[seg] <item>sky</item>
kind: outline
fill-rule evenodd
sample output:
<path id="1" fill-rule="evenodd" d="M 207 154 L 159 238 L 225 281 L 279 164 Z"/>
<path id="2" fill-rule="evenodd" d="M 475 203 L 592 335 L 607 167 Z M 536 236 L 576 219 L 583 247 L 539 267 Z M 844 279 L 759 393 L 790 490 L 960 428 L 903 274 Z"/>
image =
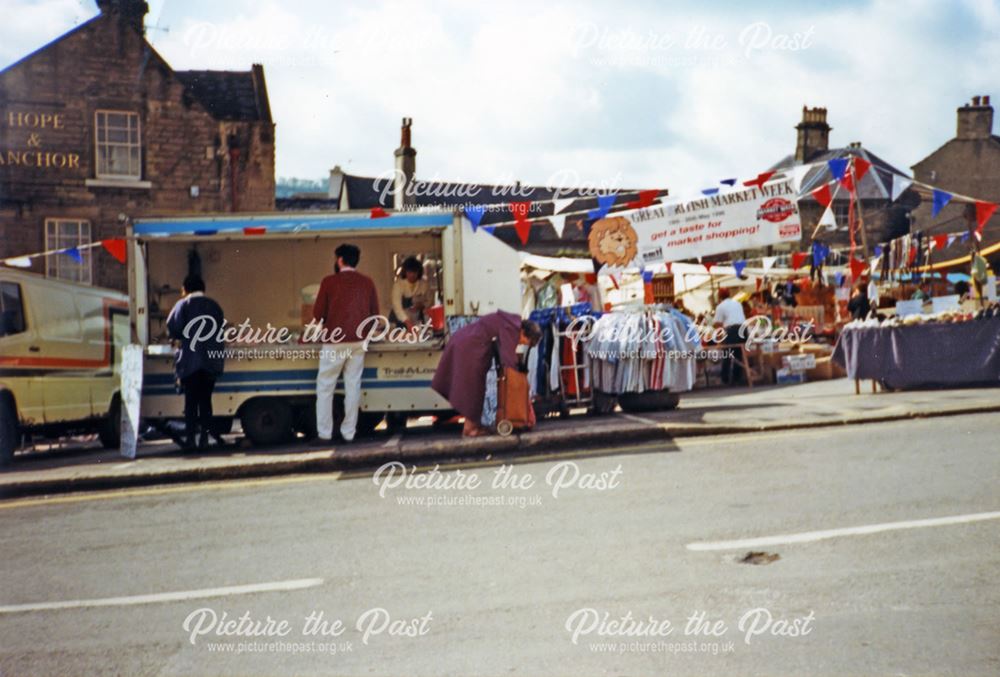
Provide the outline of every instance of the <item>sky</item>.
<path id="1" fill-rule="evenodd" d="M 175 69 L 248 69 L 255 61 L 264 65 L 276 131 L 277 176 L 319 180 L 336 164 L 351 174 L 374 176 L 391 171 L 401 118 L 411 116 L 418 178 L 605 188 L 668 188 L 675 194 L 714 185 L 722 178 L 754 176 L 795 150 L 795 128 L 804 105 L 827 107 L 833 147 L 858 141 L 904 172 L 955 134 L 955 109 L 977 94 L 1000 96 L 996 66 L 1000 59 L 1000 2 L 989 0 L 930 1 L 767 2 L 560 1 L 383 0 L 149 0 L 147 38 Z M 0 0 L 0 69 L 98 13 L 93 0 Z"/>

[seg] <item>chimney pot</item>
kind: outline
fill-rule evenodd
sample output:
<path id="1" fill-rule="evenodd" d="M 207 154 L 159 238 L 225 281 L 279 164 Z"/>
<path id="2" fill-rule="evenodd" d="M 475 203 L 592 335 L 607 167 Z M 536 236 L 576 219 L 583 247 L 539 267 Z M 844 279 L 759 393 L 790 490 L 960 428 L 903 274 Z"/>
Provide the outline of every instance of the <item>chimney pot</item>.
<path id="1" fill-rule="evenodd" d="M 957 125 L 956 138 L 963 139 L 989 139 L 992 134 L 993 120 L 993 109 L 990 105 L 990 96 L 972 96 L 972 105 L 966 104 L 957 110 Z"/>

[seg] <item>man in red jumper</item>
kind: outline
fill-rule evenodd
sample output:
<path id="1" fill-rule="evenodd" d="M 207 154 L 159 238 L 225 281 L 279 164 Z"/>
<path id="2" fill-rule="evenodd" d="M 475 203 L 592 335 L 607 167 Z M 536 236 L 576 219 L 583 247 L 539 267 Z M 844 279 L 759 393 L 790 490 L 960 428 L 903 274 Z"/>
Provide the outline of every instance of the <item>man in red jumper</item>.
<path id="1" fill-rule="evenodd" d="M 317 380 L 316 420 L 319 445 L 331 443 L 333 435 L 333 397 L 337 381 L 342 371 L 344 375 L 344 418 L 339 431 L 346 442 L 352 441 L 355 435 L 360 401 L 361 380 L 364 363 L 364 337 L 359 332 L 359 328 L 366 319 L 380 314 L 377 292 L 372 280 L 355 269 L 360 259 L 360 248 L 350 244 L 342 244 L 335 251 L 336 259 L 335 274 L 323 278 L 313 309 L 313 319 L 323 324 L 324 341 L 328 344 L 321 350 Z"/>

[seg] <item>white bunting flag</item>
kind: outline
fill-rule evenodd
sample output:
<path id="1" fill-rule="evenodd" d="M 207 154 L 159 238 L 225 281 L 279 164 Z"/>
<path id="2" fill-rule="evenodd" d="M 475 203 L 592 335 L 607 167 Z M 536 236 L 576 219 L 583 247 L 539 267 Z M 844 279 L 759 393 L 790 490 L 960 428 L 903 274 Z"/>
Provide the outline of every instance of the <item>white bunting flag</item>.
<path id="1" fill-rule="evenodd" d="M 835 216 L 832 209 L 832 203 L 828 205 L 820 219 L 818 225 L 822 226 L 829 230 L 837 230 L 837 224 Z"/>
<path id="2" fill-rule="evenodd" d="M 946 247 L 951 247 L 951 246 L 957 238 L 959 236 L 955 235 L 949 235 L 948 238 Z"/>
<path id="3" fill-rule="evenodd" d="M 563 237 L 563 234 L 567 214 L 558 214 L 548 217 L 559 238 Z"/>
<path id="4" fill-rule="evenodd" d="M 16 257 L 3 260 L 3 264 L 14 267 L 23 268 L 30 268 L 32 264 L 30 257 Z"/>
<path id="5" fill-rule="evenodd" d="M 575 201 L 575 198 L 563 198 L 561 199 L 556 199 L 552 200 L 554 209 L 553 214 L 558 214 L 564 209 L 570 205 L 571 203 Z M 561 235 L 561 228 L 559 231 Z"/>
<path id="6" fill-rule="evenodd" d="M 802 183 L 806 175 L 812 167 L 812 165 L 800 165 L 793 168 L 791 171 L 792 187 L 797 195 L 801 189 Z"/>
<path id="7" fill-rule="evenodd" d="M 774 256 L 767 257 L 762 257 L 762 266 L 765 273 L 766 273 L 774 266 L 776 262 L 778 257 Z"/>
<path id="8" fill-rule="evenodd" d="M 899 197 L 913 182 L 911 179 L 896 175 L 892 175 L 891 200 L 896 201 Z"/>

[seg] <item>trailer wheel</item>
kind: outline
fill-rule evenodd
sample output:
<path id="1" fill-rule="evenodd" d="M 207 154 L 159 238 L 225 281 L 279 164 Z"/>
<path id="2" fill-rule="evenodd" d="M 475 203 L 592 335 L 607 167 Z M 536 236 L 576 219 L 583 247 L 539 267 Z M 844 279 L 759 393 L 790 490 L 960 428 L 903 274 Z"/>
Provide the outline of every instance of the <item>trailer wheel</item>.
<path id="1" fill-rule="evenodd" d="M 267 446 L 281 443 L 289 440 L 292 435 L 292 413 L 290 405 L 279 398 L 260 398 L 248 402 L 243 409 L 240 416 L 242 428 L 247 436 L 255 446 Z"/>
<path id="2" fill-rule="evenodd" d="M 618 396 L 619 406 L 626 412 L 638 412 L 665 411 L 674 409 L 678 406 L 680 395 L 667 390 L 649 391 L 641 393 L 625 393 Z"/>
<path id="3" fill-rule="evenodd" d="M 98 428 L 98 435 L 104 449 L 112 449 L 119 448 L 121 443 L 121 403 L 119 394 L 116 393 L 113 397 L 106 417 L 100 424 Z"/>
<path id="4" fill-rule="evenodd" d="M 19 446 L 20 438 L 15 404 L 11 395 L 6 392 L 0 392 L 0 466 L 6 466 L 12 461 L 15 449 Z"/>

